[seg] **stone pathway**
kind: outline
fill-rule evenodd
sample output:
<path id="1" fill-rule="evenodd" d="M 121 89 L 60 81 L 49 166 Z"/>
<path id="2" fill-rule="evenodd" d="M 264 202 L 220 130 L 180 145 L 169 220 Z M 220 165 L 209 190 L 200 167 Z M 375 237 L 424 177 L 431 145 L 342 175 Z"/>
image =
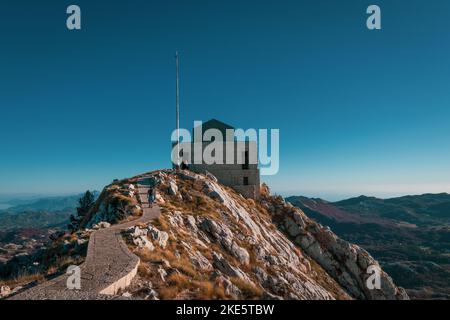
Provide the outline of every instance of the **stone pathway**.
<path id="1" fill-rule="evenodd" d="M 79 300 L 102 299 L 111 299 L 119 290 L 127 287 L 136 274 L 140 261 L 138 257 L 129 251 L 121 235 L 121 231 L 140 223 L 147 223 L 154 219 L 158 219 L 160 215 L 160 208 L 156 205 L 151 206 L 148 202 L 147 193 L 149 188 L 146 184 L 145 177 L 138 184 L 138 195 L 142 205 L 143 215 L 139 219 L 125 223 L 111 226 L 110 228 L 98 230 L 93 232 L 90 237 L 86 259 L 84 263 L 80 266 L 81 270 L 81 290 L 69 290 L 66 284 L 69 275 L 62 275 L 56 278 L 18 294 L 10 298 L 14 300 L 67 300 L 72 299 Z"/>

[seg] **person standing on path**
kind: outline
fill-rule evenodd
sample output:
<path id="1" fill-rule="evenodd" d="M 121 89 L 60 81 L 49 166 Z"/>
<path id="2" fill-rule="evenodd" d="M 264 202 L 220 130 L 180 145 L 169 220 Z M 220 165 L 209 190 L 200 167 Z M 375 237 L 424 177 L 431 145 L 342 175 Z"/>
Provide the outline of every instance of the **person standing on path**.
<path id="1" fill-rule="evenodd" d="M 154 188 L 150 188 L 148 191 L 148 201 L 150 206 L 152 206 L 156 199 L 156 189 Z"/>

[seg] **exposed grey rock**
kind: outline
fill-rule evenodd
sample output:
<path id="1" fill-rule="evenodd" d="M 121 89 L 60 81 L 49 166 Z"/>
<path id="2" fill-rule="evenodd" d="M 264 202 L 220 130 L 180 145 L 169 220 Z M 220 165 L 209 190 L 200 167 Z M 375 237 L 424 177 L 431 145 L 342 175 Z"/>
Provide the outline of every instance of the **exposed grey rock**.
<path id="1" fill-rule="evenodd" d="M 241 296 L 242 295 L 242 291 L 227 278 L 222 276 L 219 281 L 221 281 L 223 284 L 225 291 L 226 294 L 232 296 L 233 298 L 237 298 Z"/>
<path id="2" fill-rule="evenodd" d="M 163 231 L 161 231 L 160 234 L 158 241 L 159 246 L 164 249 L 166 248 L 169 237 L 168 233 Z"/>
<path id="3" fill-rule="evenodd" d="M 199 230 L 197 234 L 198 234 L 199 240 L 200 238 L 203 242 L 210 243 L 212 242 L 210 240 L 205 233 Z"/>
<path id="4" fill-rule="evenodd" d="M 202 176 L 191 171 L 185 170 L 177 172 L 177 174 L 181 179 L 191 181 L 200 180 L 204 179 L 203 176 Z"/>
<path id="5" fill-rule="evenodd" d="M 264 292 L 262 298 L 262 300 L 285 300 L 281 297 L 270 293 L 271 292 L 265 291 Z"/>
<path id="6" fill-rule="evenodd" d="M 157 241 L 160 247 L 164 249 L 166 248 L 167 242 L 169 238 L 169 236 L 167 232 L 161 231 L 156 228 L 156 227 L 149 225 L 147 229 L 153 240 Z"/>
<path id="7" fill-rule="evenodd" d="M 173 213 L 168 213 L 167 216 L 169 222 L 172 226 L 177 227 L 179 228 L 184 227 L 184 222 L 182 213 L 178 211 L 174 211 Z"/>
<path id="8" fill-rule="evenodd" d="M 155 199 L 156 203 L 161 204 L 165 204 L 165 200 L 164 199 L 159 192 L 156 192 L 155 195 Z"/>
<path id="9" fill-rule="evenodd" d="M 146 236 L 147 234 L 147 230 L 145 229 L 141 229 L 141 228 L 137 226 L 134 226 L 126 230 L 126 234 L 127 234 L 133 238 L 136 238 L 142 236 Z"/>
<path id="10" fill-rule="evenodd" d="M 225 203 L 226 199 L 226 195 L 217 184 L 217 183 L 211 181 L 205 180 L 204 190 L 203 190 L 205 194 L 209 196 L 211 198 L 217 200 L 222 203 Z"/>
<path id="11" fill-rule="evenodd" d="M 278 257 L 273 255 L 267 255 L 266 254 L 265 259 L 269 264 L 270 265 L 276 265 L 280 263 L 280 261 Z"/>
<path id="12" fill-rule="evenodd" d="M 153 289 L 150 288 L 148 291 L 148 293 L 145 297 L 145 300 L 159 300 L 159 296 L 157 292 Z"/>
<path id="13" fill-rule="evenodd" d="M 219 240 L 220 242 L 227 241 L 231 242 L 233 238 L 233 234 L 231 230 L 226 226 L 215 221 L 209 218 L 205 218 L 202 223 L 201 222 L 200 228 L 211 235 L 215 240 Z"/>
<path id="14" fill-rule="evenodd" d="M 175 181 L 174 180 L 170 180 L 169 184 L 168 193 L 171 195 L 178 195 L 178 187 Z"/>
<path id="15" fill-rule="evenodd" d="M 191 244 L 184 241 L 181 241 L 181 243 L 183 246 L 187 251 L 188 252 L 192 252 L 193 250 L 193 248 Z"/>
<path id="16" fill-rule="evenodd" d="M 236 242 L 232 242 L 231 247 L 229 247 L 229 249 L 230 253 L 234 255 L 242 264 L 248 265 L 250 262 L 250 256 L 247 250 L 239 246 Z"/>
<path id="17" fill-rule="evenodd" d="M 248 277 L 242 270 L 237 267 L 232 266 L 222 255 L 215 252 L 213 252 L 213 266 L 225 274 L 231 277 L 236 277 L 247 281 L 251 283 L 251 281 Z"/>
<path id="18" fill-rule="evenodd" d="M 326 228 L 306 217 L 301 210 L 287 206 L 283 209 L 288 213 L 284 215 L 284 223 L 287 232 L 290 236 L 295 237 L 295 242 L 311 257 L 315 260 L 337 281 L 353 296 L 360 299 L 403 299 L 407 298 L 405 291 L 401 288 L 396 287 L 391 278 L 384 272 L 380 268 L 381 290 L 370 290 L 367 286 L 366 281 L 369 276 L 366 269 L 370 266 L 379 264 L 367 252 L 358 246 L 353 245 L 338 237 L 328 228 Z"/>
<path id="19" fill-rule="evenodd" d="M 205 172 L 206 177 L 207 177 L 213 181 L 216 182 L 218 182 L 218 180 L 213 174 L 208 171 Z"/>
<path id="20" fill-rule="evenodd" d="M 164 282 L 166 281 L 165 278 L 167 276 L 167 272 L 161 267 L 159 267 L 158 272 L 159 273 L 162 280 Z"/>
<path id="21" fill-rule="evenodd" d="M 199 239 L 195 239 L 195 243 L 201 247 L 202 247 L 206 249 L 209 247 L 203 242 L 203 241 Z"/>
<path id="22" fill-rule="evenodd" d="M 200 228 L 209 234 L 217 241 L 222 244 L 225 249 L 226 249 L 239 260 L 242 264 L 249 264 L 250 260 L 250 256 L 246 249 L 239 246 L 233 239 L 233 233 L 225 224 L 217 222 L 209 218 L 205 218 L 200 225 Z"/>
<path id="23" fill-rule="evenodd" d="M 154 246 L 152 242 L 148 240 L 147 236 L 148 230 L 146 229 L 141 228 L 137 226 L 133 226 L 125 231 L 126 236 L 132 241 L 134 245 L 138 246 L 139 248 L 144 249 L 144 248 L 149 250 L 152 251 L 154 250 Z"/>
<path id="24" fill-rule="evenodd" d="M 196 232 L 198 231 L 198 227 L 197 227 L 195 218 L 191 215 L 187 215 L 186 218 L 186 226 L 194 232 Z"/>
<path id="25" fill-rule="evenodd" d="M 267 279 L 268 279 L 268 275 L 265 270 L 257 266 L 252 269 L 252 270 L 255 274 L 259 282 L 259 283 L 263 284 L 266 283 Z"/>
<path id="26" fill-rule="evenodd" d="M 140 237 L 134 238 L 132 240 L 135 245 L 142 249 L 148 249 L 149 251 L 153 251 L 155 248 L 152 242 L 147 239 L 147 237 L 143 236 L 138 236 Z"/>
<path id="27" fill-rule="evenodd" d="M 211 264 L 208 259 L 205 258 L 200 252 L 196 251 L 192 253 L 191 252 L 190 259 L 193 265 L 197 268 L 201 270 L 209 271 L 213 269 L 212 265 Z"/>
<path id="28" fill-rule="evenodd" d="M 171 265 L 169 261 L 165 259 L 162 259 L 162 264 L 164 267 L 165 268 L 171 268 Z"/>
<path id="29" fill-rule="evenodd" d="M 298 225 L 294 220 L 290 218 L 286 218 L 284 222 L 285 227 L 289 235 L 293 237 L 297 237 L 299 235 L 304 233 L 303 230 L 303 228 Z"/>

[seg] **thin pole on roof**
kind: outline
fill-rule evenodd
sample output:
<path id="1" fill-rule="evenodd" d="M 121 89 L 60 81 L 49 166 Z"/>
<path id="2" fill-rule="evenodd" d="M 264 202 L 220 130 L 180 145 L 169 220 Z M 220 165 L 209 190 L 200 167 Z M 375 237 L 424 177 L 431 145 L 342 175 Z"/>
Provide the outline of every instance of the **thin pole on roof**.
<path id="1" fill-rule="evenodd" d="M 176 167 L 178 168 L 180 165 L 180 158 L 179 154 L 180 148 L 179 146 L 180 142 L 180 132 L 179 134 L 180 126 L 180 106 L 179 85 L 179 55 L 177 50 L 175 55 L 176 61 L 176 120 L 177 140 L 177 160 Z"/>

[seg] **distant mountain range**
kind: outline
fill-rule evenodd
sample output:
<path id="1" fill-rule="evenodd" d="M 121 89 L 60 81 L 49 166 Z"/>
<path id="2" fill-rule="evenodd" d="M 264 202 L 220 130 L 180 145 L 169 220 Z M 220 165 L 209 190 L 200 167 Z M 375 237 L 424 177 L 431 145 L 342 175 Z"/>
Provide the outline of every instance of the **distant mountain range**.
<path id="1" fill-rule="evenodd" d="M 75 213 L 78 202 L 82 194 L 52 197 L 44 197 L 40 198 L 35 195 L 15 195 L 11 197 L 3 196 L 0 197 L 2 203 L 11 205 L 12 206 L 0 211 L 0 272 L 2 265 L 17 255 L 31 254 L 47 243 L 51 234 L 67 227 L 70 215 Z M 97 197 L 99 193 L 94 191 L 94 195 Z"/>
<path id="2" fill-rule="evenodd" d="M 25 228 L 46 228 L 65 227 L 71 214 L 75 213 L 78 201 L 82 195 L 82 194 L 73 195 L 41 198 L 35 199 L 20 199 L 10 200 L 10 203 L 21 203 L 3 210 L 0 210 L 0 229 L 7 230 Z M 94 195 L 97 197 L 99 193 L 94 190 Z"/>
<path id="3" fill-rule="evenodd" d="M 300 208 L 310 217 L 324 225 L 328 226 L 341 237 L 362 246 L 378 259 L 386 271 L 393 277 L 397 284 L 406 288 L 411 297 L 422 298 L 450 298 L 450 194 L 442 193 L 440 194 L 428 194 L 385 199 L 363 196 L 336 202 L 330 202 L 320 199 L 297 196 L 285 198 L 287 201 Z"/>
<path id="4" fill-rule="evenodd" d="M 27 198 L 15 198 L 7 200 L 5 199 L 3 203 L 12 205 L 8 209 L 0 210 L 0 214 L 5 211 L 9 213 L 18 213 L 32 211 L 59 211 L 63 210 L 74 209 L 78 205 L 78 201 L 83 194 L 76 194 L 74 195 L 60 196 L 33 198 L 35 197 Z M 100 192 L 94 191 L 94 195 L 97 197 Z"/>

